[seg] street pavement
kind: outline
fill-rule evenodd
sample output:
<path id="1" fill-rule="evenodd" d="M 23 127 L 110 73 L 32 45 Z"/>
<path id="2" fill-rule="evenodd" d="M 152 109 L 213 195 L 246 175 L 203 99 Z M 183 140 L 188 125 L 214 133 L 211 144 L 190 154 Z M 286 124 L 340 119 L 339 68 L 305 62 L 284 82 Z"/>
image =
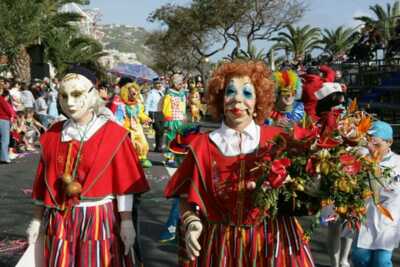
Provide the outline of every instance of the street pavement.
<path id="1" fill-rule="evenodd" d="M 14 266 L 24 251 L 10 248 L 3 244 L 9 244 L 18 240 L 24 240 L 26 229 L 30 221 L 32 214 L 32 204 L 30 198 L 30 189 L 32 185 L 36 167 L 39 158 L 39 154 L 32 154 L 9 165 L 0 165 L 0 178 L 1 182 L 0 193 L 0 267 Z M 151 152 L 149 156 L 153 163 L 153 167 L 146 170 L 146 176 L 151 185 L 151 191 L 143 195 L 140 207 L 140 217 L 141 237 L 145 266 L 148 267 L 162 267 L 177 266 L 176 247 L 175 243 L 167 244 L 160 244 L 158 241 L 159 235 L 162 230 L 169 211 L 170 201 L 163 198 L 163 189 L 168 180 L 169 172 L 173 172 L 172 168 L 168 170 L 163 164 L 163 159 L 161 154 Z M 329 266 L 329 261 L 326 247 L 327 231 L 325 227 L 320 227 L 314 232 L 311 243 L 313 256 L 318 267 Z M 400 254 L 398 250 L 394 252 L 394 266 L 400 266 Z M 310 218 L 302 218 L 301 221 L 306 228 L 310 223 Z"/>

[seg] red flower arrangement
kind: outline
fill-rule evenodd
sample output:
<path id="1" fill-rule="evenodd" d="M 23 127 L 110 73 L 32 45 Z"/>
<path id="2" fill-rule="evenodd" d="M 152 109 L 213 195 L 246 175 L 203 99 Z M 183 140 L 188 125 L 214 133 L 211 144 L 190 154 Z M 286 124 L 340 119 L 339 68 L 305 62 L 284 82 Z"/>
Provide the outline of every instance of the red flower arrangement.
<path id="1" fill-rule="evenodd" d="M 261 159 L 256 168 L 262 170 L 260 177 L 255 183 L 254 206 L 261 211 L 268 211 L 268 216 L 274 216 L 279 210 L 277 203 L 279 196 L 284 196 L 284 200 L 293 202 L 295 207 L 304 206 L 308 207 L 315 206 L 315 201 L 320 203 L 319 210 L 328 205 L 333 205 L 333 209 L 338 216 L 346 220 L 351 227 L 356 228 L 364 218 L 366 210 L 365 201 L 366 197 L 374 197 L 373 189 L 371 185 L 374 180 L 382 184 L 379 180 L 389 176 L 389 171 L 381 168 L 377 160 L 379 156 L 367 157 L 359 153 L 359 147 L 366 144 L 366 134 L 372 122 L 371 116 L 364 112 L 357 111 L 353 102 L 345 115 L 340 116 L 336 113 L 329 116 L 329 127 L 319 128 L 307 118 L 298 125 L 294 125 L 291 131 L 279 136 L 272 144 L 265 144 L 269 151 L 269 159 L 275 159 L 271 162 Z M 391 214 L 377 203 L 378 208 L 386 217 L 391 218 Z M 298 194 L 304 194 L 311 197 L 299 199 Z"/>

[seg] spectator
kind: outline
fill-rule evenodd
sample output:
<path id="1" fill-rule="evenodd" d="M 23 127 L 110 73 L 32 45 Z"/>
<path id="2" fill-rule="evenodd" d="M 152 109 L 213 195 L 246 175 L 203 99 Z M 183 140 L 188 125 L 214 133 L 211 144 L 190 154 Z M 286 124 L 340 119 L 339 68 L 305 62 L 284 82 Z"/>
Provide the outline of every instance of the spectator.
<path id="1" fill-rule="evenodd" d="M 0 163 L 6 164 L 11 163 L 11 161 L 9 157 L 9 152 L 10 132 L 11 122 L 16 116 L 15 112 L 13 109 L 11 104 L 7 101 L 5 95 L 9 92 L 5 90 L 0 90 L 2 91 L 2 95 L 0 97 Z"/>
<path id="2" fill-rule="evenodd" d="M 47 103 L 48 109 L 47 111 L 48 115 L 54 118 L 57 118 L 59 115 L 57 104 L 58 92 L 54 84 L 50 84 L 48 88 L 47 95 Z"/>
<path id="3" fill-rule="evenodd" d="M 40 122 L 43 126 L 47 128 L 55 118 L 51 116 L 48 115 L 48 106 L 46 102 L 45 96 L 46 92 L 42 89 L 38 89 L 36 92 L 37 97 L 35 101 L 35 112 Z"/>
<path id="4" fill-rule="evenodd" d="M 164 132 L 163 123 L 163 118 L 161 110 L 161 106 L 162 100 L 164 96 L 163 88 L 160 80 L 156 79 L 154 82 L 154 88 L 150 90 L 146 99 L 145 106 L 145 112 L 149 115 L 153 122 L 153 127 L 155 131 L 155 152 L 161 152 L 162 148 L 163 140 L 162 142 Z"/>
<path id="5" fill-rule="evenodd" d="M 21 101 L 25 109 L 26 108 L 34 108 L 35 100 L 35 99 L 32 93 L 28 88 L 28 85 L 24 84 L 22 86 L 21 97 Z"/>
<path id="6" fill-rule="evenodd" d="M 28 108 L 27 110 L 26 108 L 25 119 L 25 124 L 26 128 L 25 137 L 29 146 L 27 146 L 26 150 L 28 151 L 32 151 L 36 150 L 35 148 L 35 144 L 36 144 L 40 136 L 40 132 L 42 132 L 46 131 L 46 127 L 34 118 L 35 113 L 33 109 Z"/>
<path id="7" fill-rule="evenodd" d="M 10 93 L 10 97 L 12 105 L 15 111 L 19 111 L 24 109 L 24 107 L 22 103 L 22 95 L 20 90 L 21 88 L 21 83 L 18 81 L 17 80 L 9 91 Z"/>

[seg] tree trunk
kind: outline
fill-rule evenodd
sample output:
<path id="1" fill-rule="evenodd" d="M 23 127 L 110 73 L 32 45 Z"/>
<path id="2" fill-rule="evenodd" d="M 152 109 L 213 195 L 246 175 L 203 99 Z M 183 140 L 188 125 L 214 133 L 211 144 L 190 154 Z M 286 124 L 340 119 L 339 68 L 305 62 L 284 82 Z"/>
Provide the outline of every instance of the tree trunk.
<path id="1" fill-rule="evenodd" d="M 21 47 L 18 54 L 12 59 L 12 64 L 13 76 L 18 79 L 19 79 L 24 82 L 30 82 L 31 80 L 31 68 L 30 64 L 31 60 L 29 55 L 25 47 Z"/>

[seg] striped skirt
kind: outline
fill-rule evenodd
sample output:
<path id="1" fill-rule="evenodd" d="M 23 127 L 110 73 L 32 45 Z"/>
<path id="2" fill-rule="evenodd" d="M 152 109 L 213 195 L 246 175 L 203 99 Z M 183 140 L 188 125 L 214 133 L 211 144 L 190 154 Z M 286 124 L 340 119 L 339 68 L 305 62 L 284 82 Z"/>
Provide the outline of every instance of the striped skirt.
<path id="1" fill-rule="evenodd" d="M 267 220 L 256 226 L 247 226 L 241 227 L 219 224 L 204 224 L 204 228 L 200 240 L 201 247 L 200 256 L 194 261 L 189 261 L 186 256 L 184 241 L 180 237 L 179 262 L 179 266 L 192 267 L 313 267 L 314 265 L 308 245 L 303 239 L 303 230 L 295 217 L 287 217 L 279 216 L 273 220 Z"/>
<path id="2" fill-rule="evenodd" d="M 69 267 L 101 266 L 124 267 L 134 267 L 134 254 L 132 249 L 128 256 L 124 256 L 124 247 L 119 235 L 120 220 L 116 213 L 115 203 L 111 202 L 102 205 L 87 207 L 76 207 L 66 212 L 61 212 L 54 209 L 46 209 L 44 216 L 45 238 L 44 254 L 45 256 L 46 266 Z"/>

